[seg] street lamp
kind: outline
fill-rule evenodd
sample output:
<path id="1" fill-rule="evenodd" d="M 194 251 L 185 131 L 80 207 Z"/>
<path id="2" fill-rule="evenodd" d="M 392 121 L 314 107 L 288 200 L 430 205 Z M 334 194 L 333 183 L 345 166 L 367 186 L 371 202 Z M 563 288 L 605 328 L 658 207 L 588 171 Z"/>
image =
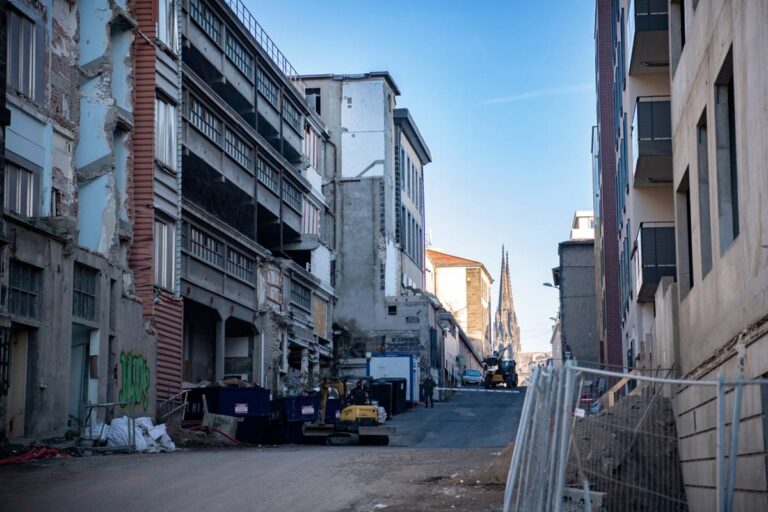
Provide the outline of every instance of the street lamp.
<path id="1" fill-rule="evenodd" d="M 549 282 L 546 282 L 542 283 L 542 286 L 558 289 L 559 287 Z"/>

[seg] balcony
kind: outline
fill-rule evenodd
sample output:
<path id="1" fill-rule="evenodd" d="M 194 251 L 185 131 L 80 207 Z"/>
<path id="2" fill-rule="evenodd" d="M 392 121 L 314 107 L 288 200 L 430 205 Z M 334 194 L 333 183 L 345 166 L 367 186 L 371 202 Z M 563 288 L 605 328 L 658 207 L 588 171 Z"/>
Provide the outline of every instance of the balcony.
<path id="1" fill-rule="evenodd" d="M 636 104 L 632 124 L 633 181 L 636 187 L 672 184 L 673 175 L 672 158 L 671 115 L 671 106 L 669 97 L 638 97 Z"/>
<path id="2" fill-rule="evenodd" d="M 204 290 L 211 291 L 247 308 L 256 308 L 256 257 L 239 248 L 229 244 L 223 239 L 200 227 L 190 223 L 188 214 L 182 233 L 182 278 L 187 282 L 195 285 Z"/>
<path id="3" fill-rule="evenodd" d="M 641 223 L 635 243 L 632 258 L 635 271 L 638 294 L 638 302 L 652 302 L 659 283 L 662 277 L 669 276 L 675 278 L 676 272 L 675 233 L 673 222 L 665 223 Z"/>
<path id="4" fill-rule="evenodd" d="M 669 65 L 668 17 L 668 5 L 667 0 L 632 0 L 630 4 L 630 10 L 627 22 L 627 54 L 629 58 L 629 75 L 658 73 L 667 70 Z"/>

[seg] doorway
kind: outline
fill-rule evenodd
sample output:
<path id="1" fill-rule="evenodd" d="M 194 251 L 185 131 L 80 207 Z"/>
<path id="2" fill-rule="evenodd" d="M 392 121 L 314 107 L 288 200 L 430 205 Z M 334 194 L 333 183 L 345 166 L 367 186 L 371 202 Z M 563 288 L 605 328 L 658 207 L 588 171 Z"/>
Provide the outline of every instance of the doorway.
<path id="1" fill-rule="evenodd" d="M 8 396 L 6 435 L 7 438 L 23 437 L 25 432 L 26 389 L 29 336 L 29 331 L 25 329 L 19 329 L 13 328 L 11 335 L 10 374 Z"/>

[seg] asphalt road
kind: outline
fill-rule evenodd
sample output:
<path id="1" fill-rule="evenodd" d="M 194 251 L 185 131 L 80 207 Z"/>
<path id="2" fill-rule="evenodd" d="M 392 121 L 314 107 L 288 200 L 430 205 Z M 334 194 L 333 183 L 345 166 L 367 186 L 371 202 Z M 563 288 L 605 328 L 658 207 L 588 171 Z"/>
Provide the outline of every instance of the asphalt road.
<path id="1" fill-rule="evenodd" d="M 391 445 L 418 448 L 460 448 L 503 447 L 513 440 L 517 430 L 524 398 L 524 388 L 507 391 L 502 388 L 495 392 L 485 392 L 481 387 L 470 387 L 465 391 L 455 391 L 449 401 L 436 403 L 433 409 L 418 408 L 403 415 L 395 416 L 389 424 L 397 429 L 398 434 L 392 438 Z"/>
<path id="2" fill-rule="evenodd" d="M 182 451 L 170 454 L 111 455 L 36 462 L 14 466 L 0 466 L 0 508 L 3 512 L 20 511 L 177 511 L 343 511 L 362 512 L 382 510 L 433 510 L 422 505 L 427 484 L 457 472 L 476 471 L 487 466 L 499 447 L 506 445 L 515 435 L 524 393 L 456 393 L 449 402 L 436 404 L 434 409 L 417 408 L 395 418 L 391 423 L 399 430 L 390 447 L 345 447 L 299 446 Z"/>

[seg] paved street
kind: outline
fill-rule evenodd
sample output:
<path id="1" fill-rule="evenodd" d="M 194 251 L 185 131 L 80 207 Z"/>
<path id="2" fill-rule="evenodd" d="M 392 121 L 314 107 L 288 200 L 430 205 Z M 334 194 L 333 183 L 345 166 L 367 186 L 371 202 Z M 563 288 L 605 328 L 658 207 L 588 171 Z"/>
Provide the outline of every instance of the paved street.
<path id="1" fill-rule="evenodd" d="M 141 511 L 149 510 L 334 511 L 400 510 L 441 510 L 445 499 L 460 506 L 451 510 L 481 510 L 469 492 L 444 484 L 432 485 L 453 475 L 464 475 L 484 469 L 514 436 L 524 395 L 515 393 L 457 393 L 449 403 L 437 403 L 434 409 L 417 408 L 393 420 L 399 434 L 390 447 L 343 447 L 299 446 L 210 450 L 189 450 L 172 454 L 95 456 L 86 458 L 40 462 L 11 467 L 0 467 L 0 501 L 3 511 L 113 511 L 118 503 L 121 509 Z M 465 509 L 461 497 L 467 501 Z"/>
<path id="2" fill-rule="evenodd" d="M 470 387 L 468 391 L 455 392 L 450 401 L 445 403 L 436 403 L 435 408 L 427 410 L 419 409 L 413 413 L 394 417 L 392 424 L 398 431 L 398 435 L 390 442 L 394 446 L 404 446 L 418 448 L 472 448 L 504 446 L 514 439 L 524 397 L 524 390 L 489 392 L 482 391 L 482 387 Z"/>

